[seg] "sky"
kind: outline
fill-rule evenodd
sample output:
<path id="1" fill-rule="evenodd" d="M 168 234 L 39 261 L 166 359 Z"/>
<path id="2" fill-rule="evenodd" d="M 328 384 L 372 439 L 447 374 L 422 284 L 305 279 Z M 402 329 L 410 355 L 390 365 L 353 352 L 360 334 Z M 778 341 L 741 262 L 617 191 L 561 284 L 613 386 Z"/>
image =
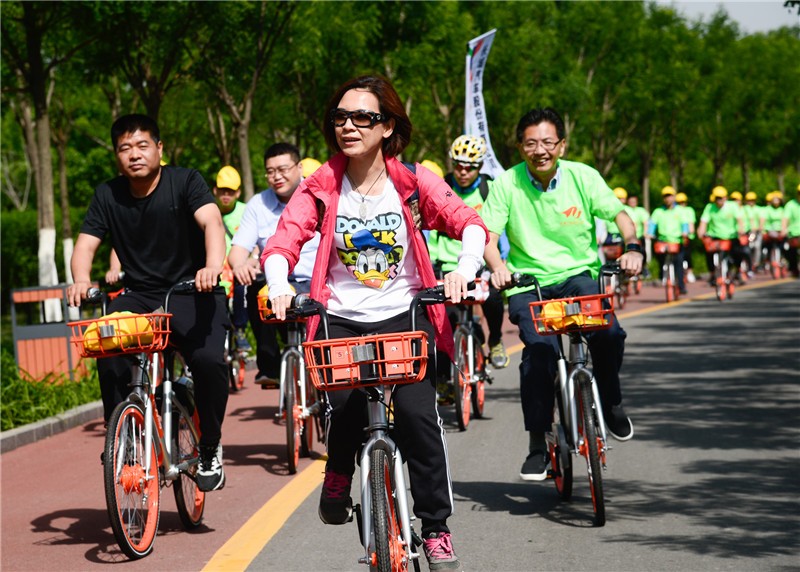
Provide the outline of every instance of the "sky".
<path id="1" fill-rule="evenodd" d="M 685 0 L 656 0 L 657 4 L 673 6 L 688 19 L 692 21 L 701 18 L 707 22 L 720 6 L 726 11 L 732 20 L 736 21 L 743 33 L 750 34 L 760 32 L 765 32 L 784 26 L 790 26 L 800 24 L 797 8 L 788 9 L 783 6 L 784 0 L 729 0 L 721 1 Z"/>

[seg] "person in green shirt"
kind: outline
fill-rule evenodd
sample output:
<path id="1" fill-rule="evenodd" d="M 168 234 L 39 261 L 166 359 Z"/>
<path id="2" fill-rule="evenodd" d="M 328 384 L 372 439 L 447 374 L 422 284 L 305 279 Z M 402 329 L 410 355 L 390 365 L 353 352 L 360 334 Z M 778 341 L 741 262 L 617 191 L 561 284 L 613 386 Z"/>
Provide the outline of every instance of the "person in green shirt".
<path id="1" fill-rule="evenodd" d="M 663 206 L 655 209 L 649 218 L 648 235 L 659 242 L 683 245 L 684 240 L 688 238 L 689 225 L 685 220 L 685 215 L 680 207 L 676 202 L 676 193 L 674 187 L 667 186 L 662 189 Z M 681 294 L 686 294 L 686 287 L 684 281 L 683 263 L 682 252 L 674 253 L 675 277 Z M 655 255 L 659 263 L 660 272 L 659 279 L 663 280 L 663 267 L 666 257 L 666 253 L 656 253 Z"/>
<path id="2" fill-rule="evenodd" d="M 697 232 L 699 238 L 705 242 L 706 238 L 721 240 L 732 240 L 731 253 L 734 267 L 739 268 L 743 258 L 743 248 L 740 242 L 748 240 L 745 233 L 742 211 L 738 204 L 727 200 L 728 192 L 724 186 L 716 186 L 712 191 L 709 202 L 704 209 L 701 215 L 700 222 Z M 714 287 L 714 267 L 713 252 L 706 251 L 706 257 L 707 265 L 710 273 L 709 284 Z"/>
<path id="3" fill-rule="evenodd" d="M 696 236 L 697 214 L 694 209 L 688 205 L 688 196 L 682 192 L 677 192 L 676 197 L 676 201 L 688 226 L 688 236 L 683 242 L 681 249 L 681 254 L 685 271 L 685 281 L 693 284 L 696 280 L 693 270 L 693 266 L 692 253 L 693 249 L 692 242 Z"/>
<path id="4" fill-rule="evenodd" d="M 636 240 L 634 224 L 616 196 L 596 170 L 584 164 L 562 159 L 565 149 L 565 127 L 561 116 L 551 108 L 536 108 L 523 115 L 516 128 L 517 149 L 524 161 L 506 171 L 495 180 L 481 214 L 491 234 L 484 253 L 495 287 L 502 289 L 513 284 L 512 271 L 536 275 L 545 299 L 598 294 L 597 276 L 600 266 L 595 228 L 595 217 L 616 222 L 627 245 L 627 252 L 618 259 L 620 266 L 631 274 L 639 274 L 642 266 L 642 248 Z M 551 429 L 554 400 L 553 382 L 557 361 L 557 344 L 553 336 L 542 336 L 536 333 L 528 303 L 538 300 L 535 288 L 515 288 L 508 290 L 509 320 L 518 326 L 524 346 L 520 368 L 520 394 L 525 428 L 529 433 L 529 451 L 519 475 L 524 480 L 540 481 L 546 479 L 549 460 L 544 434 Z M 586 334 L 609 432 L 620 441 L 633 437 L 633 425 L 623 409 L 619 375 L 624 349 L 625 333 L 616 318 L 609 329 Z M 503 260 L 498 249 L 499 237 L 505 230 L 510 246 L 507 262 Z"/>
<path id="5" fill-rule="evenodd" d="M 749 235 L 749 247 L 752 265 L 752 268 L 759 268 L 761 261 L 762 238 L 763 226 L 763 207 L 756 205 L 757 193 L 750 191 L 744 195 L 744 204 L 742 208 L 745 219 L 749 226 L 750 230 Z"/>
<path id="6" fill-rule="evenodd" d="M 487 149 L 484 137 L 469 135 L 461 135 L 452 142 L 449 154 L 453 162 L 453 172 L 447 174 L 444 179 L 461 199 L 468 205 L 480 212 L 489 193 L 489 185 L 492 179 L 489 175 L 480 172 Z M 510 361 L 502 340 L 502 329 L 504 314 L 504 304 L 502 294 L 495 288 L 490 285 L 488 298 L 480 305 L 489 327 L 488 345 L 491 363 L 496 369 L 505 368 Z M 458 259 L 462 250 L 461 242 L 435 230 L 431 230 L 427 238 L 430 255 L 438 274 L 452 272 L 458 265 Z M 450 307 L 447 312 L 453 327 L 458 317 L 458 307 Z M 443 358 L 438 362 L 447 367 L 449 360 Z M 479 335 L 482 344 L 484 338 L 483 329 L 479 328 Z"/>
<path id="7" fill-rule="evenodd" d="M 233 274 L 228 261 L 228 254 L 231 248 L 231 241 L 240 224 L 246 205 L 238 200 L 241 194 L 241 178 L 237 170 L 231 166 L 223 166 L 217 175 L 215 185 L 212 191 L 221 213 L 225 229 L 226 251 L 223 274 L 223 281 L 229 282 L 233 288 L 233 302 L 232 321 L 235 331 L 237 348 L 244 352 L 250 352 L 251 346 L 246 336 L 245 331 L 248 321 L 248 316 L 245 304 L 245 286 L 234 281 Z"/>
<path id="8" fill-rule="evenodd" d="M 766 195 L 767 204 L 762 211 L 763 217 L 764 236 L 763 243 L 765 247 L 764 258 L 765 264 L 769 267 L 771 249 L 776 248 L 783 251 L 785 243 L 785 237 L 783 221 L 784 217 L 783 194 L 780 190 L 775 190 Z"/>
<path id="9" fill-rule="evenodd" d="M 742 280 L 747 276 L 753 277 L 753 262 L 749 245 L 749 238 L 752 232 L 752 228 L 750 219 L 744 209 L 743 200 L 743 195 L 738 191 L 734 191 L 729 194 L 729 199 L 735 202 L 740 208 L 742 212 L 744 231 L 747 236 L 747 244 L 742 243 L 742 255 L 743 257 L 742 268 L 740 268 Z"/>
<path id="10" fill-rule="evenodd" d="M 800 248 L 800 184 L 798 184 L 796 197 L 788 202 L 784 208 L 783 231 L 784 235 L 788 237 L 789 247 L 787 251 L 787 258 L 791 274 L 796 278 L 800 277 L 800 271 L 798 268 L 798 248 Z"/>

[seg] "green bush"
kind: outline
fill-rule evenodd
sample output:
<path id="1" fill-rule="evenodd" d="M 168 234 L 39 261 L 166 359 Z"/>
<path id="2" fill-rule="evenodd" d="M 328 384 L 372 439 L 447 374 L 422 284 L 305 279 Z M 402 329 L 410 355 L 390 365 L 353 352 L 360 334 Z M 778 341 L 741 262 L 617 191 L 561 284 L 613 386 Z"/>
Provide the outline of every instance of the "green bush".
<path id="1" fill-rule="evenodd" d="M 3 350 L 0 359 L 2 370 L 2 383 L 0 383 L 0 430 L 4 431 L 58 414 L 70 409 L 100 399 L 100 390 L 95 369 L 86 378 L 73 382 L 62 376 L 54 376 L 36 381 L 21 379 L 12 353 Z"/>

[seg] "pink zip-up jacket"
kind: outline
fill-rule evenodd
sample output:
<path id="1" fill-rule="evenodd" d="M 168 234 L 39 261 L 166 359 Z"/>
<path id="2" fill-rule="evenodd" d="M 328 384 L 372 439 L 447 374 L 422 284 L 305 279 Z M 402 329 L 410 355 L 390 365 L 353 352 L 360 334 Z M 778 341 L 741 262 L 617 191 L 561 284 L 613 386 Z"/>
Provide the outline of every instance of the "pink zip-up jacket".
<path id="1" fill-rule="evenodd" d="M 322 166 L 309 178 L 303 180 L 293 195 L 282 214 L 275 233 L 268 241 L 260 259 L 261 267 L 270 255 L 279 254 L 289 262 L 289 273 L 297 263 L 302 245 L 313 237 L 318 225 L 319 210 L 317 200 L 325 206 L 321 228 L 321 237 L 311 282 L 310 295 L 327 307 L 330 291 L 327 282 L 335 221 L 342 182 L 349 159 L 343 153 L 338 153 Z M 423 228 L 445 232 L 448 236 L 459 239 L 467 225 L 477 225 L 487 230 L 481 218 L 474 209 L 465 205 L 444 180 L 421 165 L 416 163 L 416 175 L 394 157 L 386 158 L 387 172 L 399 194 L 406 224 L 414 246 L 413 250 L 423 289 L 437 284 L 423 234 L 415 229 L 410 208 L 406 201 L 419 188 L 419 206 Z M 435 330 L 437 347 L 452 357 L 454 352 L 452 331 L 443 305 L 433 305 L 426 308 Z M 308 340 L 314 339 L 319 317 L 314 317 L 308 323 Z"/>

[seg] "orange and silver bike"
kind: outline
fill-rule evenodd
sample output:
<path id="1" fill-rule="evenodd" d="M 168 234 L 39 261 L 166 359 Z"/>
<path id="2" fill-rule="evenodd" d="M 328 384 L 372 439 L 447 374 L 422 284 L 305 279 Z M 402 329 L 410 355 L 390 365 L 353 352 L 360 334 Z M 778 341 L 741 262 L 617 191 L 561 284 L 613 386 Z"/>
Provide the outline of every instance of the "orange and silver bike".
<path id="1" fill-rule="evenodd" d="M 130 354 L 135 357 L 132 373 L 131 394 L 115 408 L 108 422 L 103 456 L 105 497 L 109 517 L 114 536 L 122 551 L 131 559 L 143 558 L 152 551 L 158 528 L 161 506 L 161 487 L 172 485 L 179 516 L 185 528 L 192 529 L 201 525 L 205 506 L 205 495 L 197 486 L 195 478 L 199 462 L 199 433 L 198 416 L 195 408 L 191 380 L 182 376 L 176 379 L 173 370 L 178 360 L 174 351 L 168 347 L 170 315 L 167 310 L 171 293 L 194 291 L 194 280 L 177 284 L 168 292 L 164 305 L 164 312 L 137 314 L 119 312 L 102 317 L 71 322 L 72 340 L 82 357 L 101 358 Z M 95 289 L 89 292 L 88 303 L 100 303 L 103 295 Z"/>
<path id="2" fill-rule="evenodd" d="M 606 523 L 605 502 L 602 472 L 606 465 L 606 454 L 610 450 L 599 390 L 590 365 L 590 357 L 583 337 L 584 333 L 609 328 L 613 322 L 613 294 L 602 290 L 603 277 L 621 272 L 617 264 L 607 264 L 602 267 L 600 275 L 601 294 L 547 300 L 543 300 L 538 282 L 534 276 L 514 274 L 514 284 L 520 286 L 535 285 L 539 300 L 530 304 L 533 323 L 538 334 L 557 336 L 558 354 L 552 431 L 545 433 L 551 464 L 548 477 L 553 479 L 559 494 L 565 500 L 571 499 L 573 487 L 573 457 L 582 457 L 586 464 L 594 515 L 594 526 L 602 526 Z M 569 340 L 569 353 L 565 354 L 562 334 Z"/>
<path id="3" fill-rule="evenodd" d="M 656 241 L 653 246 L 653 251 L 655 254 L 664 255 L 664 259 L 662 267 L 662 274 L 665 288 L 666 300 L 668 302 L 677 301 L 680 295 L 681 286 L 678 282 L 677 277 L 675 259 L 675 255 L 679 253 L 681 249 L 681 244 L 668 242 Z"/>
<path id="4" fill-rule="evenodd" d="M 296 296 L 294 305 L 302 314 L 319 313 L 325 339 L 303 343 L 309 375 L 315 387 L 323 391 L 353 389 L 364 392 L 367 397 L 368 423 L 365 429 L 365 440 L 359 455 L 361 502 L 354 507 L 364 553 L 358 562 L 369 566 L 370 571 L 393 572 L 419 568 L 419 553 L 416 548 L 422 543 L 412 528 L 401 452 L 390 436 L 392 399 L 391 386 L 420 382 L 425 378 L 428 360 L 428 336 L 426 332 L 416 330 L 416 310 L 420 304 L 436 304 L 445 302 L 443 286 L 421 290 L 410 304 L 410 330 L 396 333 L 378 334 L 350 338 L 328 339 L 327 315 L 322 305 L 303 295 Z"/>
<path id="5" fill-rule="evenodd" d="M 316 389 L 307 375 L 305 358 L 301 345 L 306 336 L 306 320 L 301 309 L 296 308 L 288 309 L 285 322 L 278 322 L 274 317 L 269 302 L 268 295 L 258 295 L 259 316 L 263 322 L 285 323 L 287 328 L 287 337 L 281 354 L 280 363 L 279 410 L 276 418 L 285 423 L 286 433 L 288 469 L 290 474 L 295 474 L 298 468 L 300 457 L 308 457 L 313 449 L 315 428 L 320 441 L 325 439 L 319 415 L 324 409 L 324 395 Z"/>

